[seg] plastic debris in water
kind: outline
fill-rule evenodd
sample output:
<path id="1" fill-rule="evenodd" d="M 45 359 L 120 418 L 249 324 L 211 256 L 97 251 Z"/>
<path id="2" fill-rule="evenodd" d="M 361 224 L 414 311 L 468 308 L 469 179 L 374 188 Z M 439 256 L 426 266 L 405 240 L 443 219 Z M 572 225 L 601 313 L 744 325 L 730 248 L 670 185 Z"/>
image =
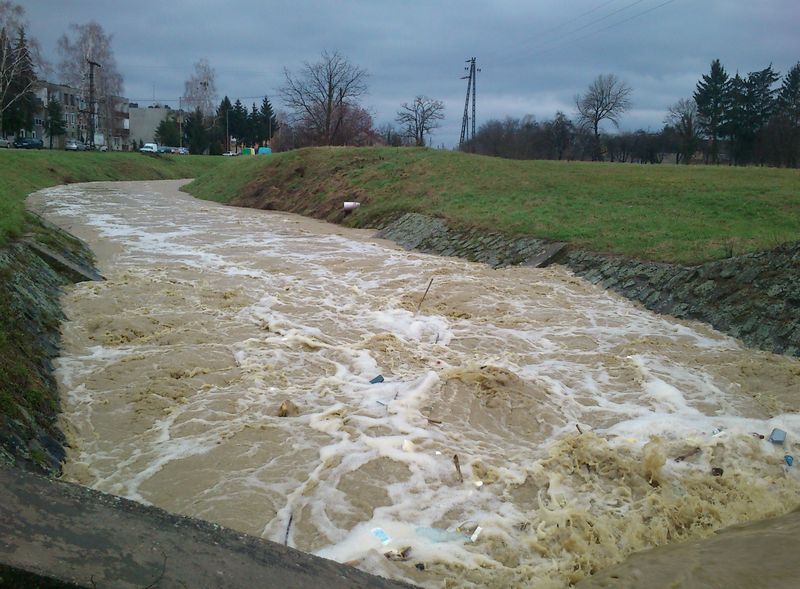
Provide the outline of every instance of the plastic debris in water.
<path id="1" fill-rule="evenodd" d="M 785 441 L 786 437 L 786 431 L 776 428 L 772 430 L 768 440 L 774 444 L 783 445 Z"/>
<path id="2" fill-rule="evenodd" d="M 788 466 L 792 466 L 793 464 L 793 456 L 789 455 L 785 455 L 784 458 L 784 460 Z"/>
<path id="3" fill-rule="evenodd" d="M 434 543 L 440 543 L 458 541 L 465 541 L 470 537 L 466 534 L 458 531 L 451 531 L 438 528 L 428 527 L 418 527 L 415 531 L 418 536 L 427 539 Z"/>
<path id="4" fill-rule="evenodd" d="M 376 384 L 384 382 L 384 378 L 382 375 L 378 375 L 369 381 L 370 384 Z"/>
<path id="5" fill-rule="evenodd" d="M 483 529 L 481 528 L 483 527 L 477 526 L 470 538 L 471 542 L 475 542 L 478 538 Z"/>
<path id="6" fill-rule="evenodd" d="M 424 571 L 425 570 L 425 566 L 424 563 L 420 562 L 415 564 L 415 568 L 420 571 Z"/>
<path id="7" fill-rule="evenodd" d="M 718 477 L 723 475 L 723 469 L 719 467 L 715 467 L 711 469 L 711 472 L 712 476 Z"/>
<path id="8" fill-rule="evenodd" d="M 372 535 L 376 537 L 383 545 L 388 545 L 391 541 L 391 539 L 385 531 L 381 527 L 376 527 L 371 530 Z"/>
<path id="9" fill-rule="evenodd" d="M 403 451 L 408 452 L 414 452 L 415 450 L 415 444 L 409 440 L 405 439 L 404 439 L 401 446 Z"/>

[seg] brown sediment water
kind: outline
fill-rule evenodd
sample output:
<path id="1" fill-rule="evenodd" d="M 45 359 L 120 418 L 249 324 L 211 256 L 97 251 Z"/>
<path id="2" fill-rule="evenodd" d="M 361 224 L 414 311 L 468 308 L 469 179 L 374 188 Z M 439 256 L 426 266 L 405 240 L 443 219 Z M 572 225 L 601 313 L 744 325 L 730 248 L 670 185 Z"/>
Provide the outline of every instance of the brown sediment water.
<path id="1" fill-rule="evenodd" d="M 67 318 L 57 372 L 63 400 L 63 424 L 71 445 L 63 474 L 66 479 L 230 527 L 426 587 L 564 587 L 648 547 L 708 536 L 725 526 L 785 513 L 797 506 L 800 477 L 783 457 L 796 452 L 800 417 L 794 413 L 800 384 L 800 360 L 752 350 L 704 325 L 655 315 L 558 267 L 492 269 L 479 264 L 406 252 L 361 230 L 352 230 L 288 214 L 224 207 L 179 192 L 180 181 L 70 185 L 43 190 L 29 198 L 30 207 L 89 243 L 107 282 L 78 284 L 63 296 Z M 784 447 L 760 438 L 776 427 L 789 432 Z M 406 559 L 389 561 L 383 554 L 391 550 Z"/>

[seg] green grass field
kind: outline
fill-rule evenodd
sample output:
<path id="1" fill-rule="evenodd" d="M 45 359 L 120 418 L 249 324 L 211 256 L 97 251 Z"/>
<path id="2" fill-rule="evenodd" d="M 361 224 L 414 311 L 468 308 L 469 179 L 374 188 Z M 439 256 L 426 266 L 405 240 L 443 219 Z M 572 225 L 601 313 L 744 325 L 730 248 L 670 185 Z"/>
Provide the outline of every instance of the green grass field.
<path id="1" fill-rule="evenodd" d="M 28 194 L 48 186 L 77 182 L 112 180 L 137 180 L 196 177 L 202 170 L 212 169 L 222 163 L 222 158 L 171 155 L 162 157 L 146 156 L 136 153 L 113 153 L 16 150 L 10 149 L 0 149 L 0 246 L 22 233 L 25 229 L 25 214 L 24 201 Z"/>
<path id="2" fill-rule="evenodd" d="M 231 203 L 242 194 L 271 193 L 269 207 L 329 218 L 328 212 L 345 200 L 361 200 L 367 202 L 344 222 L 354 226 L 374 226 L 391 217 L 411 211 L 442 217 L 457 226 L 473 226 L 510 235 L 526 235 L 570 242 L 573 246 L 645 259 L 681 263 L 695 263 L 774 247 L 782 243 L 800 240 L 800 171 L 757 167 L 646 165 L 578 162 L 506 160 L 445 151 L 402 148 L 316 148 L 254 158 L 236 158 L 199 178 L 186 189 L 197 197 Z"/>

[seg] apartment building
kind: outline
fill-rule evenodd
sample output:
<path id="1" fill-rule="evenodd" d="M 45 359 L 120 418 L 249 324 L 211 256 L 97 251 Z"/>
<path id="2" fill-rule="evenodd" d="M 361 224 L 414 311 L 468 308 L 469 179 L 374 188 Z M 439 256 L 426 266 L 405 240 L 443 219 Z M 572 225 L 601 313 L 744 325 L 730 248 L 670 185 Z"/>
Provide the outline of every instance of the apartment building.
<path id="1" fill-rule="evenodd" d="M 44 82 L 35 90 L 36 108 L 34 115 L 34 126 L 32 135 L 43 139 L 46 147 L 50 146 L 50 138 L 46 130 L 47 112 L 47 105 L 51 99 L 61 103 L 66 135 L 53 137 L 53 149 L 62 149 L 67 139 L 76 139 L 90 144 L 89 129 L 89 113 L 88 102 L 79 89 L 64 85 Z M 130 149 L 130 123 L 128 109 L 128 98 L 114 95 L 107 100 L 101 100 L 96 104 L 94 145 L 105 146 L 110 150 L 125 151 Z"/>

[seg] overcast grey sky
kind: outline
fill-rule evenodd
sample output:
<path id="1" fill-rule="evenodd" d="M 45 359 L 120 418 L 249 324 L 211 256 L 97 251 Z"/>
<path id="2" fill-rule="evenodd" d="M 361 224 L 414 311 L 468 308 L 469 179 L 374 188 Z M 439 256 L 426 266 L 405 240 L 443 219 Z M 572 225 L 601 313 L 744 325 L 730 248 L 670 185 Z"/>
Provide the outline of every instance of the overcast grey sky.
<path id="1" fill-rule="evenodd" d="M 267 94 L 279 110 L 282 106 L 276 92 L 283 82 L 283 67 L 297 71 L 305 61 L 315 61 L 323 50 L 336 50 L 369 72 L 369 95 L 363 100 L 378 124 L 392 121 L 399 106 L 419 93 L 444 101 L 447 115 L 442 127 L 433 133 L 433 144 L 451 147 L 458 142 L 466 88 L 464 61 L 475 55 L 480 69 L 477 82 L 477 125 L 496 117 L 533 115 L 540 119 L 551 118 L 558 109 L 574 118 L 574 98 L 600 73 L 614 73 L 633 88 L 633 109 L 623 119 L 621 128 L 660 130 L 667 106 L 690 94 L 714 58 L 719 58 L 730 73 L 755 71 L 771 64 L 782 74 L 800 59 L 800 0 L 496 0 L 492 2 L 468 0 L 272 0 L 160 0 L 113 1 L 107 0 L 17 0 L 26 10 L 31 36 L 38 38 L 50 63 L 58 64 L 57 40 L 72 24 L 96 20 L 113 39 L 113 48 L 127 98 L 146 105 L 154 99 L 176 105 L 196 61 L 205 56 L 216 71 L 218 92 L 249 105 Z"/>

